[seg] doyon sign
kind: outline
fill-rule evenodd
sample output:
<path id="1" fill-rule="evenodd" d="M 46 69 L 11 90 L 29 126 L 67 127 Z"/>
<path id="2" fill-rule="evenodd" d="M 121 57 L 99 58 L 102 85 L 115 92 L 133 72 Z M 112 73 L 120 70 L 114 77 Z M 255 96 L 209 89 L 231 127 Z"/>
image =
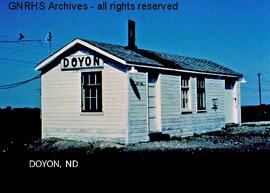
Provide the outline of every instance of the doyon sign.
<path id="1" fill-rule="evenodd" d="M 84 55 L 80 56 L 76 56 L 66 57 L 61 60 L 61 69 L 64 70 L 68 70 L 81 69 L 88 68 L 103 67 L 103 60 L 100 58 L 96 56 L 92 55 Z"/>

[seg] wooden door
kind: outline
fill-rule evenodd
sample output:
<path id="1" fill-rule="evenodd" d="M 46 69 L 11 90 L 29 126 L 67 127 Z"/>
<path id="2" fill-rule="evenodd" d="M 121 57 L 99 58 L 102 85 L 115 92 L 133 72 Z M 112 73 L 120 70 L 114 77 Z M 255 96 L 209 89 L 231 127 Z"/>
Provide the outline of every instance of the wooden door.
<path id="1" fill-rule="evenodd" d="M 156 120 L 157 122 L 156 116 L 157 118 L 156 97 L 156 81 L 157 79 L 155 75 L 149 74 L 148 77 L 148 120 L 149 132 L 157 132 L 157 127 Z"/>

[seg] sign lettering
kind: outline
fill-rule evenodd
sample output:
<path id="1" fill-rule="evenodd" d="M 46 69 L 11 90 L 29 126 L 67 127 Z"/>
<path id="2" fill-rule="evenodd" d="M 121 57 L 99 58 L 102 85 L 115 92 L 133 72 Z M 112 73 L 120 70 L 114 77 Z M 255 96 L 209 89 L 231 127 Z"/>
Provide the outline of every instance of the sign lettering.
<path id="1" fill-rule="evenodd" d="M 82 56 L 78 56 L 66 57 L 61 60 L 61 69 L 64 70 L 69 70 L 80 69 L 96 67 L 103 67 L 103 60 L 100 58 L 96 56 L 92 55 L 86 55 Z"/>

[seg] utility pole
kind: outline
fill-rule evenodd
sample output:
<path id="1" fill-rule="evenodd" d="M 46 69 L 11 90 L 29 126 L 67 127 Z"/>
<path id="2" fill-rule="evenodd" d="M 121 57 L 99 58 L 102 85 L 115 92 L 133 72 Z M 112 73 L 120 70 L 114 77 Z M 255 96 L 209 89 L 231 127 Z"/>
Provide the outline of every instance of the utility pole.
<path id="1" fill-rule="evenodd" d="M 261 100 L 261 73 L 256 74 L 258 75 L 259 89 L 259 97 L 260 107 L 262 103 Z"/>
<path id="2" fill-rule="evenodd" d="M 261 73 L 256 74 L 258 75 L 259 90 L 259 100 L 260 104 L 259 109 L 259 115 L 258 113 L 259 117 L 258 116 L 260 122 L 262 119 L 262 108 L 261 104 L 262 106 L 261 97 Z"/>

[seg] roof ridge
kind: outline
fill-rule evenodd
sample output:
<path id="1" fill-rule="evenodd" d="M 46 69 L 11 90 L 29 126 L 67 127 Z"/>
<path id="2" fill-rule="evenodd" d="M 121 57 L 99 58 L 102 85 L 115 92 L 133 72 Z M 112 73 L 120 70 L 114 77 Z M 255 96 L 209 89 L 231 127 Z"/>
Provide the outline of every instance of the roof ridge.
<path id="1" fill-rule="evenodd" d="M 104 44 L 114 46 L 123 47 L 121 48 L 126 48 L 126 47 L 122 45 L 114 44 L 111 43 L 98 41 L 86 39 L 81 38 L 77 38 L 79 39 L 87 42 L 92 42 L 100 44 Z"/>
<path id="2" fill-rule="evenodd" d="M 142 49 L 138 48 L 134 49 L 130 49 L 129 47 L 120 45 L 116 45 L 114 44 L 95 41 L 89 40 L 84 40 L 90 43 L 92 42 L 109 46 L 117 46 L 129 51 L 131 51 L 144 57 L 148 59 L 149 60 L 153 60 L 170 68 L 174 68 L 176 67 L 182 69 L 198 71 L 207 71 L 211 72 L 211 70 L 215 69 L 219 71 L 221 71 L 217 73 L 230 74 L 236 74 L 241 76 L 243 75 L 229 68 L 219 64 L 216 62 L 207 59 L 194 57 L 186 56 L 175 54 L 157 51 Z"/>
<path id="3" fill-rule="evenodd" d="M 131 49 L 127 46 L 120 45 L 92 40 L 81 38 L 75 38 L 69 43 L 41 62 L 36 67 L 41 64 L 43 65 L 38 70 L 51 63 L 56 57 L 60 56 L 55 54 L 61 51 L 68 51 L 62 49 L 70 49 L 70 45 L 75 45 L 81 41 L 82 44 L 87 43 L 85 45 L 87 48 L 87 44 L 91 45 L 105 52 L 106 52 L 112 56 L 116 56 L 120 60 L 122 60 L 131 65 L 139 65 L 153 67 L 157 67 L 161 68 L 185 70 L 189 71 L 211 73 L 228 75 L 232 75 L 240 77 L 244 76 L 236 71 L 230 69 L 210 60 L 193 57 L 179 55 L 175 54 L 149 50 L 137 48 L 135 49 Z M 46 65 L 44 62 L 48 60 Z M 49 58 L 54 58 L 50 60 Z"/>
<path id="4" fill-rule="evenodd" d="M 139 48 L 132 50 L 134 49 L 129 49 L 128 46 L 126 46 L 115 44 L 104 42 L 97 41 L 93 40 L 89 40 L 81 38 L 78 38 L 84 41 L 90 42 L 94 42 L 100 44 L 106 44 L 108 45 L 121 47 L 128 50 L 136 52 L 137 51 L 143 51 L 152 52 L 158 54 L 164 54 L 172 56 L 182 57 L 186 59 L 194 59 L 202 61 L 209 62 L 216 64 L 220 65 L 218 63 L 204 58 L 194 57 L 189 56 L 185 56 L 177 54 L 170 53 L 158 51 L 152 50 L 143 49 Z"/>

